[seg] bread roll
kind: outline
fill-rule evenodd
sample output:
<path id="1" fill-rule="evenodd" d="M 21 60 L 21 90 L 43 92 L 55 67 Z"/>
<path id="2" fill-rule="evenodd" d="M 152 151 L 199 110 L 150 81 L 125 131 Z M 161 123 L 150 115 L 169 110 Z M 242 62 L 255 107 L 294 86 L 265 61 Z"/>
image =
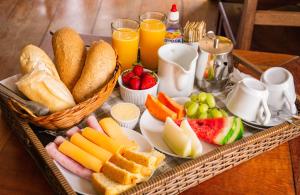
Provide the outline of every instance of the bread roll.
<path id="1" fill-rule="evenodd" d="M 47 72 L 55 78 L 59 80 L 60 78 L 55 66 L 52 61 L 49 57 L 43 50 L 36 46 L 29 44 L 22 49 L 20 57 L 20 67 L 22 74 L 25 74 L 29 73 L 34 70 L 43 70 Z"/>
<path id="2" fill-rule="evenodd" d="M 54 52 L 55 60 L 55 64 L 60 77 L 62 81 L 63 81 L 70 91 L 72 90 L 76 82 L 79 78 L 85 61 L 86 54 L 86 50 L 85 45 L 79 34 L 72 29 L 67 27 L 65 27 L 55 32 L 52 38 L 52 44 Z"/>
<path id="3" fill-rule="evenodd" d="M 88 52 L 85 64 L 80 77 L 73 89 L 72 93 L 76 102 L 81 102 L 90 97 L 94 95 L 102 87 L 106 84 L 113 75 L 115 69 L 116 63 L 116 57 L 115 53 L 113 49 L 107 42 L 100 40 L 101 41 L 94 42 Z"/>
<path id="4" fill-rule="evenodd" d="M 66 109 L 75 105 L 74 100 L 70 92 L 65 85 L 61 81 L 54 78 L 49 74 L 45 71 L 41 70 L 33 70 L 33 71 L 23 76 L 16 84 L 19 90 L 26 96 L 31 100 L 39 103 L 49 108 L 50 112 L 54 112 Z"/>

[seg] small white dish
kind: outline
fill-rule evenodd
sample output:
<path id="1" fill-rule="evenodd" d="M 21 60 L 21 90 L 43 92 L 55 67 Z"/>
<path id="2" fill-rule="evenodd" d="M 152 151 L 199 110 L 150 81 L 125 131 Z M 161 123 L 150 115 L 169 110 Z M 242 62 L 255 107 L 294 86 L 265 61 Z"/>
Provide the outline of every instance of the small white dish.
<path id="1" fill-rule="evenodd" d="M 111 116 L 120 124 L 120 126 L 131 129 L 134 129 L 138 122 L 140 114 L 140 109 L 135 104 L 124 102 L 120 103 L 118 103 L 112 106 L 111 110 L 110 111 Z"/>
<path id="2" fill-rule="evenodd" d="M 125 102 L 129 102 L 139 106 L 142 105 L 144 105 L 148 94 L 155 96 L 157 95 L 158 86 L 159 84 L 159 80 L 158 76 L 154 73 L 155 76 L 157 81 L 156 83 L 157 84 L 152 87 L 148 89 L 140 90 L 136 90 L 130 89 L 124 85 L 123 86 L 122 79 L 122 75 L 129 70 L 126 70 L 119 76 L 118 81 L 120 88 L 120 93 L 122 98 Z M 144 69 L 145 72 L 153 72 L 147 69 Z"/>
<path id="3" fill-rule="evenodd" d="M 91 182 L 76 175 L 72 173 L 64 168 L 58 163 L 54 161 L 55 164 L 61 172 L 62 174 L 75 192 L 85 195 L 95 195 L 97 194 Z M 131 129 L 125 128 L 123 128 L 124 132 L 128 137 L 130 139 L 136 142 L 139 146 L 139 151 L 145 152 L 149 152 L 154 149 L 153 148 L 151 144 L 139 133 L 138 132 Z"/>
<path id="4" fill-rule="evenodd" d="M 168 155 L 180 158 L 190 159 L 190 157 L 182 157 L 172 152 L 164 141 L 162 137 L 163 134 L 164 124 L 163 122 L 158 120 L 151 115 L 147 109 L 146 109 L 142 115 L 140 121 L 140 127 L 142 135 L 147 139 L 150 144 L 158 150 Z M 204 154 L 215 149 L 217 146 L 207 143 L 203 141 L 202 143 L 201 141 L 203 148 L 203 154 Z M 176 97 L 178 98 L 173 98 L 177 103 L 183 104 L 190 99 L 187 97 Z"/>

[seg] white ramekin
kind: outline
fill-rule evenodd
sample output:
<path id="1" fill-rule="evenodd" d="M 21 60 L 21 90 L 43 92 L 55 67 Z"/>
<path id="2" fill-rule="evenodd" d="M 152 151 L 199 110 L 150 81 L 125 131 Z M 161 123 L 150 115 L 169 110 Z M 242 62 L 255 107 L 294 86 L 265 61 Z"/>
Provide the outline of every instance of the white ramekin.
<path id="1" fill-rule="evenodd" d="M 118 81 L 120 88 L 120 93 L 122 98 L 125 102 L 129 102 L 139 106 L 144 105 L 148 94 L 155 96 L 157 95 L 158 86 L 159 82 L 158 76 L 154 73 L 155 77 L 156 77 L 157 81 L 156 85 L 148 89 L 140 90 L 136 90 L 130 89 L 123 85 L 122 80 L 122 76 L 124 72 L 129 71 L 127 70 L 126 70 L 119 76 Z M 149 70 L 144 68 L 145 72 L 152 72 Z"/>
<path id="2" fill-rule="evenodd" d="M 138 108 L 138 115 L 134 118 L 130 120 L 123 120 L 115 116 L 113 112 L 112 113 L 112 108 L 110 111 L 110 115 L 111 115 L 113 119 L 117 121 L 117 124 L 118 122 L 120 126 L 123 127 L 130 129 L 134 129 L 136 126 L 139 120 L 140 114 L 140 108 L 139 110 L 138 106 L 134 105 L 135 106 Z"/>

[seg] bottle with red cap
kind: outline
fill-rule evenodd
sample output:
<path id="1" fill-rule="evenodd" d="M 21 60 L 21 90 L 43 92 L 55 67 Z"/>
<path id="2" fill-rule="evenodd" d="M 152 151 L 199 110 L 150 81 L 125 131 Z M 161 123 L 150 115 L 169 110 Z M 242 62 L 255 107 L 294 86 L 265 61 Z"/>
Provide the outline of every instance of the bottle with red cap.
<path id="1" fill-rule="evenodd" d="M 183 41 L 183 37 L 182 28 L 179 22 L 179 13 L 177 9 L 176 4 L 173 4 L 168 16 L 168 19 L 165 40 L 165 44 L 170 43 L 182 43 Z"/>

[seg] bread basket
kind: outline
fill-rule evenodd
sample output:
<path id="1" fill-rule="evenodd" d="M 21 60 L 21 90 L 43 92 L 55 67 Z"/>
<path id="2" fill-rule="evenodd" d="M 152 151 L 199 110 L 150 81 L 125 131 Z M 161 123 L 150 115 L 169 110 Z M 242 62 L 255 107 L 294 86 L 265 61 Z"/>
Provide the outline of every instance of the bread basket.
<path id="1" fill-rule="evenodd" d="M 48 115 L 42 116 L 36 116 L 29 111 L 30 110 L 24 108 L 21 104 L 14 100 L 10 99 L 8 101 L 8 105 L 13 111 L 17 113 L 18 116 L 37 126 L 45 128 L 51 130 L 55 131 L 64 129 L 69 128 L 79 123 L 80 121 L 93 112 L 103 104 L 108 98 L 112 92 L 118 80 L 118 78 L 121 72 L 121 65 L 117 62 L 115 70 L 113 76 L 106 85 L 101 88 L 99 92 L 92 97 L 78 104 L 73 107 L 60 111 L 52 113 Z"/>

